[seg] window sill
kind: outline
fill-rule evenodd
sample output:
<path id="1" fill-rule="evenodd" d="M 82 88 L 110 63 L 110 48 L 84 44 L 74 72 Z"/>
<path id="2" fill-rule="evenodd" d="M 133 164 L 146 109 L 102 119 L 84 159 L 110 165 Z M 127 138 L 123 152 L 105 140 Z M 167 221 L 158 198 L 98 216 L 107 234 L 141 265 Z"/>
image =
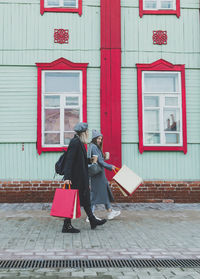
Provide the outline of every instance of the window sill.
<path id="1" fill-rule="evenodd" d="M 45 11 L 46 12 L 50 12 L 61 13 L 59 12 L 64 13 L 78 13 L 80 17 L 82 14 L 82 0 L 78 0 L 78 8 L 64 8 L 60 7 L 58 8 L 54 7 L 50 8 L 44 7 L 44 0 L 41 0 L 40 3 L 40 14 L 43 15 Z"/>
<path id="2" fill-rule="evenodd" d="M 140 17 L 142 17 L 144 15 L 176 15 L 178 19 L 180 17 L 180 13 L 179 13 L 175 10 L 144 10 L 140 12 Z"/>
<path id="3" fill-rule="evenodd" d="M 139 151 L 141 154 L 145 151 L 183 151 L 185 155 L 187 152 L 187 146 L 183 147 L 185 146 L 140 146 L 139 144 Z"/>

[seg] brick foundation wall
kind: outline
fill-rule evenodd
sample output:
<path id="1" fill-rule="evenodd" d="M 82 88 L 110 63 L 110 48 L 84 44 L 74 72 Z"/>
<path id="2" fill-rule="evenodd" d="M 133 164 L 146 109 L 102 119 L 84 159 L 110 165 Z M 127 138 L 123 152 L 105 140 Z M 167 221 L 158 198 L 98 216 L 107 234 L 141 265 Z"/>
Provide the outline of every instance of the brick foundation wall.
<path id="1" fill-rule="evenodd" d="M 129 197 L 124 197 L 121 193 L 114 181 L 111 181 L 111 188 L 116 202 L 165 202 L 188 203 L 195 203 L 200 202 L 200 181 L 145 181 L 133 195 Z M 28 202 L 52 202 L 54 194 L 56 188 L 62 187 L 63 182 L 59 181 L 0 181 L 0 202 L 3 203 Z"/>

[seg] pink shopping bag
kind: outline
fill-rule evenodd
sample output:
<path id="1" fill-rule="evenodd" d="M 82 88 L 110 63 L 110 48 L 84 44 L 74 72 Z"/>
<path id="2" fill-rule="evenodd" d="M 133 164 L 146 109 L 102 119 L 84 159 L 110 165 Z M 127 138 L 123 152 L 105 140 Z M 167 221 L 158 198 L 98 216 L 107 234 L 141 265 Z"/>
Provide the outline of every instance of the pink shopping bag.
<path id="1" fill-rule="evenodd" d="M 79 194 L 78 190 L 71 189 L 70 185 L 69 184 L 69 189 L 65 189 L 65 184 L 63 188 L 63 189 L 58 188 L 55 193 L 51 210 L 50 215 L 53 216 L 58 217 L 62 217 L 74 219 L 78 218 L 81 216 L 80 203 Z"/>

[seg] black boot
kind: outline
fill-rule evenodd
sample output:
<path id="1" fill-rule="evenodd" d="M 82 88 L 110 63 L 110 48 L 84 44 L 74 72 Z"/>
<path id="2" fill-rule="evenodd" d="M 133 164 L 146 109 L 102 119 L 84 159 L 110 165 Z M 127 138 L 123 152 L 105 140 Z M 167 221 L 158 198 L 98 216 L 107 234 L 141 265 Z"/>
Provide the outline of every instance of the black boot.
<path id="1" fill-rule="evenodd" d="M 105 224 L 108 221 L 105 219 L 99 220 L 95 218 L 94 214 L 93 214 L 91 209 L 91 205 L 86 205 L 88 206 L 84 206 L 84 209 L 89 219 L 90 223 L 91 229 L 95 229 L 96 227 L 96 226 Z"/>
<path id="2" fill-rule="evenodd" d="M 99 220 L 95 218 L 94 214 L 93 216 L 89 217 L 90 225 L 92 230 L 96 228 L 96 226 L 105 224 L 107 221 L 106 219 Z"/>
<path id="3" fill-rule="evenodd" d="M 62 229 L 62 233 L 80 233 L 80 230 L 79 230 L 75 228 L 71 225 L 71 219 L 67 218 L 64 220 L 63 228 Z"/>

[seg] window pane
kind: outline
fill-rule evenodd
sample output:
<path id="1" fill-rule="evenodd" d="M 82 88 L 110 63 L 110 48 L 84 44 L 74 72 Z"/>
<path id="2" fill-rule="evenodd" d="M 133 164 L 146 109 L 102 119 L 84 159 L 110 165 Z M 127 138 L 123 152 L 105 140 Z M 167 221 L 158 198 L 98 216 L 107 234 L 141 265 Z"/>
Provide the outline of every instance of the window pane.
<path id="1" fill-rule="evenodd" d="M 159 131 L 159 111 L 157 110 L 146 110 L 144 113 L 145 127 L 145 131 Z"/>
<path id="2" fill-rule="evenodd" d="M 158 1 L 154 0 L 145 0 L 144 5 L 144 9 L 156 9 L 157 7 L 157 3 L 156 2 Z"/>
<path id="3" fill-rule="evenodd" d="M 59 131 L 60 129 L 60 110 L 58 109 L 45 109 L 45 131 Z"/>
<path id="4" fill-rule="evenodd" d="M 178 74 L 174 74 L 152 73 L 145 73 L 144 76 L 144 92 L 151 92 L 168 93 L 177 92 L 179 91 L 178 86 Z"/>
<path id="5" fill-rule="evenodd" d="M 76 0 L 64 0 L 64 7 L 70 7 L 75 8 L 76 6 Z"/>
<path id="6" fill-rule="evenodd" d="M 161 9 L 173 9 L 173 0 L 169 1 L 171 0 L 162 0 L 161 3 Z"/>
<path id="7" fill-rule="evenodd" d="M 69 145 L 70 140 L 73 138 L 75 133 L 73 132 L 65 132 L 64 135 L 64 145 Z"/>
<path id="8" fill-rule="evenodd" d="M 79 98 L 77 97 L 66 97 L 66 106 L 78 106 L 79 104 Z"/>
<path id="9" fill-rule="evenodd" d="M 79 109 L 65 109 L 64 114 L 64 127 L 65 131 L 73 131 L 74 126 L 78 123 L 80 118 L 79 115 L 80 114 Z"/>
<path id="10" fill-rule="evenodd" d="M 80 92 L 80 73 L 67 73 L 55 72 L 49 73 L 51 72 L 46 72 L 45 75 L 45 92 Z"/>
<path id="11" fill-rule="evenodd" d="M 60 96 L 45 96 L 44 100 L 45 106 L 46 107 L 60 107 Z"/>
<path id="12" fill-rule="evenodd" d="M 178 98 L 174 97 L 165 97 L 165 106 L 178 106 Z"/>
<path id="13" fill-rule="evenodd" d="M 159 97 L 155 96 L 150 96 L 152 97 L 144 97 L 144 106 L 147 107 L 158 107 L 159 105 Z"/>
<path id="14" fill-rule="evenodd" d="M 60 134 L 58 133 L 45 133 L 45 144 L 60 144 Z"/>
<path id="15" fill-rule="evenodd" d="M 50 6 L 55 6 L 55 7 L 59 6 L 59 0 L 47 0 L 47 5 Z"/>
<path id="16" fill-rule="evenodd" d="M 180 131 L 180 113 L 179 109 L 164 109 L 164 127 L 165 131 Z"/>
<path id="17" fill-rule="evenodd" d="M 180 136 L 177 132 L 177 134 L 171 133 L 167 133 L 166 132 L 165 137 L 166 144 L 179 144 L 180 142 Z"/>
<path id="18" fill-rule="evenodd" d="M 145 143 L 146 144 L 160 144 L 160 134 L 158 133 L 145 133 L 145 139 L 144 137 Z"/>

